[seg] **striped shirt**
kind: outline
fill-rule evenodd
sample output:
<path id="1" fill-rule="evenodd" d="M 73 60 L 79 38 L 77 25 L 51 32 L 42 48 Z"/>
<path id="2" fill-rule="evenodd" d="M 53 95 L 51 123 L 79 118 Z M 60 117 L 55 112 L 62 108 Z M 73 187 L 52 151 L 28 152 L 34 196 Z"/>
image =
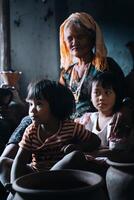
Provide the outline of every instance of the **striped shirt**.
<path id="1" fill-rule="evenodd" d="M 31 165 L 35 170 L 40 171 L 45 169 L 49 169 L 58 161 L 63 158 L 64 154 L 63 150 L 62 152 L 63 147 L 64 147 L 69 144 L 77 144 L 84 143 L 84 141 L 87 145 L 88 141 L 90 146 L 90 137 L 92 133 L 85 129 L 83 125 L 76 123 L 70 120 L 66 120 L 62 122 L 58 131 L 43 141 L 40 137 L 40 126 L 35 126 L 33 123 L 27 127 L 25 131 L 22 139 L 20 143 L 19 144 L 20 147 L 29 151 L 31 151 L 32 155 L 32 161 Z"/>

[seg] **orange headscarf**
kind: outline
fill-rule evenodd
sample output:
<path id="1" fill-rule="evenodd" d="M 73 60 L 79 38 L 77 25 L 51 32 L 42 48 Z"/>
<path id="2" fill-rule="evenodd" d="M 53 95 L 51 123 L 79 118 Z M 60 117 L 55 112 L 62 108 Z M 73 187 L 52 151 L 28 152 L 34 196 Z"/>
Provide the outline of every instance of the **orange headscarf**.
<path id="1" fill-rule="evenodd" d="M 60 29 L 60 48 L 61 64 L 61 68 L 65 68 L 66 69 L 72 64 L 74 59 L 70 53 L 68 48 L 66 46 L 64 38 L 64 33 L 65 25 L 69 22 L 73 20 L 79 20 L 86 28 L 94 30 L 96 33 L 96 38 L 95 47 L 94 58 L 92 62 L 95 66 L 97 70 L 102 70 L 106 68 L 106 60 L 107 50 L 105 45 L 104 42 L 103 36 L 101 31 L 98 25 L 90 15 L 86 13 L 82 12 L 78 13 L 78 12 L 74 13 L 73 13 L 61 24 Z"/>

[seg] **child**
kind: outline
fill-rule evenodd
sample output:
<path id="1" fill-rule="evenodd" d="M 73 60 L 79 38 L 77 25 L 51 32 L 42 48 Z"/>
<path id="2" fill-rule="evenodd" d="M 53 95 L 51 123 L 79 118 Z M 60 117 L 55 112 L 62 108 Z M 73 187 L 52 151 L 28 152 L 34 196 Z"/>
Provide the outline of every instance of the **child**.
<path id="1" fill-rule="evenodd" d="M 91 99 L 93 106 L 96 108 L 97 112 L 91 113 L 85 113 L 81 118 L 76 120 L 78 122 L 85 125 L 86 129 L 87 129 L 93 132 L 99 136 L 101 140 L 101 144 L 102 148 L 110 146 L 109 145 L 109 140 L 114 137 L 120 137 L 119 134 L 115 133 L 115 127 L 119 121 L 121 115 L 120 111 L 123 104 L 124 92 L 119 80 L 117 80 L 113 73 L 107 72 L 102 72 L 104 73 L 100 73 L 93 78 L 91 86 L 89 86 L 89 96 Z M 123 133 L 121 133 L 123 138 Z"/>
<path id="2" fill-rule="evenodd" d="M 85 129 L 84 126 L 74 122 L 69 119 L 69 116 L 73 113 L 75 103 L 73 95 L 71 91 L 66 87 L 60 84 L 53 81 L 47 80 L 42 80 L 34 84 L 30 84 L 27 99 L 26 99 L 29 104 L 29 114 L 32 120 L 32 124 L 28 126 L 19 145 L 20 147 L 13 163 L 11 174 L 11 183 L 17 178 L 27 173 L 49 169 L 58 161 L 65 155 L 64 153 L 69 144 L 73 144 L 75 148 L 81 149 L 83 151 L 90 151 L 94 150 L 98 148 L 100 144 L 100 139 L 94 134 Z M 32 155 L 32 160 L 30 165 L 28 165 L 30 159 Z"/>

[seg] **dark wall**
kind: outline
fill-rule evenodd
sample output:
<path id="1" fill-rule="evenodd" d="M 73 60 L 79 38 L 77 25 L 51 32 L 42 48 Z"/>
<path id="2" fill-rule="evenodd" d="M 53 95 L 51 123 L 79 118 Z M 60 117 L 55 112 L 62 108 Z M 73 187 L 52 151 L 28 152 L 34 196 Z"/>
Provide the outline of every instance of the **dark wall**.
<path id="1" fill-rule="evenodd" d="M 11 62 L 13 69 L 18 71 L 22 71 L 22 75 L 19 83 L 20 85 L 20 91 L 25 98 L 26 93 L 26 89 L 28 84 L 31 80 L 44 78 L 57 79 L 59 78 L 59 73 L 60 69 L 59 66 L 60 62 L 59 47 L 59 29 L 60 25 L 72 12 L 83 11 L 91 14 L 98 23 L 103 32 L 105 40 L 106 45 L 108 50 L 108 56 L 112 57 L 116 60 L 123 70 L 126 75 L 131 71 L 133 64 L 132 57 L 129 50 L 125 45 L 130 41 L 134 41 L 134 23 L 133 16 L 134 0 L 128 0 L 127 1 L 121 0 L 55 0 L 10 0 L 11 13 L 11 17 L 10 21 L 11 27 Z"/>
<path id="2" fill-rule="evenodd" d="M 57 1 L 61 3 L 59 8 L 57 3 L 56 6 L 56 15 L 58 16 L 57 31 L 59 28 L 59 26 L 64 19 L 69 16 L 72 12 L 83 11 L 88 13 L 91 14 L 98 23 L 100 26 L 103 32 L 107 48 L 108 48 L 108 55 L 112 57 L 116 60 L 123 70 L 125 74 L 128 74 L 131 70 L 133 65 L 133 61 L 130 53 L 129 50 L 126 45 L 129 41 L 133 41 L 134 39 L 134 1 L 130 0 L 126 1 L 126 0 L 77 0 L 65 0 L 64 2 L 60 1 Z"/>

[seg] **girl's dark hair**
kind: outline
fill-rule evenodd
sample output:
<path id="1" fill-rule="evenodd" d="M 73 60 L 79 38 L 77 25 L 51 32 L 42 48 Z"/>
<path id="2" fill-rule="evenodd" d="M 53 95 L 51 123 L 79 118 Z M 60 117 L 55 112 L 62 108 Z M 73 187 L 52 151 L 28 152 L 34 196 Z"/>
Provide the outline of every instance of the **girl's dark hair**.
<path id="1" fill-rule="evenodd" d="M 104 89 L 113 89 L 116 95 L 116 99 L 114 107 L 114 112 L 119 111 L 119 109 L 120 109 L 123 102 L 124 96 L 124 89 L 121 83 L 123 83 L 119 80 L 117 80 L 117 78 L 116 74 L 115 74 L 111 72 L 99 72 L 92 78 L 93 79 L 89 81 L 88 88 L 88 94 L 91 100 L 92 83 L 94 82 L 98 82 Z"/>
<path id="2" fill-rule="evenodd" d="M 28 87 L 28 94 L 26 99 L 28 100 L 32 99 L 41 100 L 45 100 L 49 103 L 50 109 L 53 115 L 57 118 L 61 120 L 63 120 L 68 118 L 71 116 L 75 109 L 75 100 L 73 95 L 70 89 L 65 86 L 64 86 L 58 82 L 54 81 L 46 80 L 41 80 L 41 81 L 33 83 L 31 83 Z"/>

